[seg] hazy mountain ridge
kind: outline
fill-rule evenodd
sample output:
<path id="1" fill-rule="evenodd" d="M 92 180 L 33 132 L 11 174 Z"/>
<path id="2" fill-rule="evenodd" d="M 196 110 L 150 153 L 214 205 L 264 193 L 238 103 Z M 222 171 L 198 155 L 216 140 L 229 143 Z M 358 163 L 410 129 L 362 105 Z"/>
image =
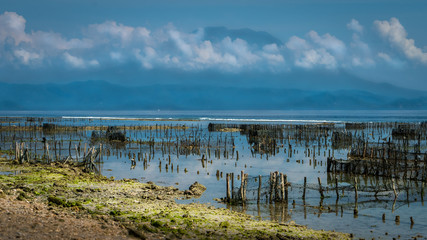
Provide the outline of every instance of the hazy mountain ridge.
<path id="1" fill-rule="evenodd" d="M 283 44 L 282 41 L 275 37 L 269 33 L 264 31 L 256 31 L 248 28 L 234 29 L 229 29 L 222 26 L 216 27 L 206 27 L 202 30 L 204 30 L 204 40 L 209 40 L 213 42 L 218 42 L 223 40 L 224 38 L 229 37 L 233 40 L 238 38 L 244 40 L 250 44 L 256 44 L 259 46 L 263 46 L 269 44 L 275 44 L 279 46 Z"/>
<path id="2" fill-rule="evenodd" d="M 328 109 L 332 110 L 349 109 L 427 109 L 427 97 L 420 96 L 419 91 L 411 98 L 392 93 L 388 96 L 360 90 L 306 90 L 287 88 L 251 87 L 192 85 L 164 84 L 144 86 L 124 86 L 103 81 L 87 81 L 64 84 L 42 84 L 38 85 L 26 84 L 16 84 L 0 83 L 1 92 L 0 99 L 0 110 L 116 110 L 120 109 L 127 110 L 151 110 L 155 109 L 170 110 L 229 110 L 233 109 L 256 110 L 261 109 L 265 110 L 308 109 Z M 413 91 L 402 89 L 402 92 Z"/>

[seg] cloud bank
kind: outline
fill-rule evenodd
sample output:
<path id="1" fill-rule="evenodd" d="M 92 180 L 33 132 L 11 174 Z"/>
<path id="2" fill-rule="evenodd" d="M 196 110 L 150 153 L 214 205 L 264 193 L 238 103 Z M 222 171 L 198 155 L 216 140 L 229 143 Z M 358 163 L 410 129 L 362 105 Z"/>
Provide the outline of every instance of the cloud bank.
<path id="1" fill-rule="evenodd" d="M 392 18 L 388 21 L 375 21 L 374 24 L 377 29 L 381 35 L 383 37 L 394 47 L 404 54 L 408 59 L 425 64 L 427 64 L 427 52 L 425 52 L 421 49 L 415 46 L 415 40 L 407 38 L 407 33 L 404 27 L 402 26 L 397 18 Z"/>
<path id="2" fill-rule="evenodd" d="M 141 69 L 177 69 L 185 71 L 217 70 L 224 72 L 258 71 L 279 72 L 295 69 L 325 69 L 331 71 L 342 69 L 352 70 L 362 68 L 373 68 L 379 63 L 395 67 L 397 63 L 407 60 L 427 65 L 427 53 L 415 45 L 415 41 L 407 37 L 407 32 L 396 17 L 383 21 L 376 20 L 373 24 L 378 33 L 378 39 L 364 39 L 365 28 L 354 18 L 348 24 L 343 23 L 352 35 L 351 42 L 347 43 L 330 33 L 319 33 L 313 30 L 302 36 L 292 36 L 283 43 L 259 41 L 250 37 L 234 37 L 208 38 L 203 27 L 190 33 L 182 32 L 171 24 L 154 30 L 141 26 L 129 26 L 111 21 L 86 26 L 79 37 L 67 38 L 57 32 L 48 32 L 26 29 L 26 21 L 24 17 L 14 12 L 4 12 L 0 17 L 0 69 L 9 69 L 36 68 L 40 69 L 62 68 L 80 71 L 132 64 L 136 64 Z M 381 41 L 383 37 L 390 46 L 375 50 L 368 42 Z"/>

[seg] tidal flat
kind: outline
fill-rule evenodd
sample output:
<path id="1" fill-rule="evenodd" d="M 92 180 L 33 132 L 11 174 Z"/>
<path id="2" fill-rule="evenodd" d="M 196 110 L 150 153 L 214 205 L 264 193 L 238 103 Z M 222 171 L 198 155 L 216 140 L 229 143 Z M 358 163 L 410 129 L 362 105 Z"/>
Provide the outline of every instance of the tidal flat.
<path id="1" fill-rule="evenodd" d="M 41 171 L 45 168 L 70 169 L 111 182 L 107 185 L 95 184 L 97 190 L 86 191 L 90 186 L 68 183 L 61 187 L 76 188 L 59 195 L 45 194 L 40 198 L 54 206 L 66 209 L 83 209 L 87 212 L 100 214 L 129 227 L 131 232 L 183 238 L 199 238 L 203 236 L 214 238 L 255 237 L 263 235 L 282 238 L 277 227 L 296 227 L 309 235 L 288 235 L 297 238 L 318 238 L 347 237 L 375 239 L 425 237 L 425 233 L 424 199 L 426 168 L 426 122 L 379 121 L 375 122 L 351 121 L 308 121 L 294 122 L 215 119 L 81 118 L 43 117 L 2 117 L 0 123 L 1 154 L 8 162 L 7 167 L 0 170 L 2 178 L 17 177 L 27 173 L 25 168 L 35 167 Z M 195 230 L 188 233 L 173 231 L 181 228 L 189 222 L 181 216 L 188 216 L 199 224 L 191 223 Z M 196 181 L 207 188 L 202 194 L 194 194 L 190 189 Z M 215 235 L 206 229 L 217 226 L 224 231 L 216 230 L 221 235 Z M 137 202 L 158 210 L 154 211 L 133 205 Z M 256 234 L 261 224 L 271 232 Z M 182 205 L 190 212 L 197 208 L 198 213 L 188 214 Z M 251 229 L 255 223 L 257 230 L 248 232 L 243 229 Z M 240 217 L 234 223 L 227 216 Z M 158 232 L 151 232 L 154 223 Z M 51 182 L 62 182 L 54 177 Z M 348 232 L 341 235 L 335 232 Z M 173 216 L 174 222 L 167 218 Z M 122 200 L 112 200 L 116 197 Z"/>
<path id="2" fill-rule="evenodd" d="M 193 184 L 189 190 L 181 191 L 174 187 L 166 187 L 158 186 L 152 183 L 141 183 L 132 179 L 113 180 L 100 175 L 84 172 L 82 168 L 77 166 L 59 163 L 43 164 L 13 164 L 6 159 L 2 159 L 0 170 L 14 173 L 0 175 L 1 191 L 1 197 L 9 201 L 25 201 L 36 206 L 42 204 L 50 206 L 49 211 L 66 211 L 83 218 L 94 219 L 104 223 L 103 228 L 109 228 L 117 225 L 127 230 L 129 235 L 122 235 L 123 238 L 133 237 L 143 239 L 244 239 L 350 239 L 349 234 L 312 230 L 294 223 L 281 224 L 271 221 L 259 221 L 252 219 L 249 215 L 236 212 L 203 204 L 177 204 L 174 199 L 199 197 L 204 191 L 205 187 L 197 183 Z M 15 227 L 19 225 L 21 235 L 34 239 L 41 234 L 49 238 L 50 225 L 41 229 L 44 233 L 29 234 L 25 233 L 33 228 L 29 225 L 25 228 L 26 222 L 17 222 Z M 0 215 L 7 217 L 7 213 L 13 212 L 14 204 L 1 207 Z M 2 238 L 13 238 L 16 236 L 7 236 L 3 234 L 11 232 L 3 229 Z M 100 233 L 94 237 L 100 237 L 105 233 Z M 67 217 L 60 218 L 65 222 Z M 74 237 L 83 237 L 78 235 Z"/>

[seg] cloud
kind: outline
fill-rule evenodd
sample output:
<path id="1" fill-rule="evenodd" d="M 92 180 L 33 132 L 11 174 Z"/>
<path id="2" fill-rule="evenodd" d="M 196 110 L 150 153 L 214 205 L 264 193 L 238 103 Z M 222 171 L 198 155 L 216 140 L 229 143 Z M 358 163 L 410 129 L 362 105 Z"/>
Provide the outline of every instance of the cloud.
<path id="1" fill-rule="evenodd" d="M 139 60 L 144 68 L 148 69 L 152 69 L 153 67 L 153 58 L 154 60 L 157 56 L 157 55 L 156 51 L 153 48 L 149 47 L 146 47 L 143 52 L 141 49 L 134 49 L 134 53 L 135 57 Z"/>
<path id="2" fill-rule="evenodd" d="M 405 65 L 405 63 L 400 60 L 396 58 L 391 57 L 389 54 L 383 52 L 379 52 L 377 55 L 378 58 L 389 65 L 396 69 L 402 69 Z"/>
<path id="3" fill-rule="evenodd" d="M 156 33 L 159 37 L 159 41 L 153 41 L 143 50 L 137 47 L 134 51 L 134 56 L 141 64 L 143 68 L 150 69 L 157 67 L 177 68 L 189 71 L 195 70 L 216 69 L 233 72 L 245 69 L 256 69 L 262 67 L 269 66 L 272 68 L 280 68 L 279 64 L 284 64 L 284 58 L 281 54 L 279 48 L 276 44 L 267 44 L 261 48 L 250 46 L 245 40 L 238 38 L 234 39 L 227 37 L 214 44 L 209 40 L 204 40 L 204 32 L 202 28 L 190 34 L 184 33 L 177 30 L 170 24 L 160 33 Z M 147 49 L 151 49 L 156 54 L 148 54 Z"/>
<path id="4" fill-rule="evenodd" d="M 30 37 L 25 33 L 25 28 L 26 20 L 21 16 L 13 12 L 3 12 L 5 13 L 0 15 L 0 42 L 4 42 L 7 38 L 10 38 L 14 40 L 14 45 L 18 45 L 22 42 L 27 42 L 31 41 Z"/>
<path id="5" fill-rule="evenodd" d="M 352 19 L 350 23 L 347 24 L 347 28 L 353 31 L 354 32 L 352 36 L 352 42 L 350 43 L 351 57 L 351 65 L 354 67 L 372 67 L 376 64 L 374 60 L 372 55 L 372 51 L 368 44 L 362 40 L 362 36 L 361 35 L 363 31 L 363 26 L 359 24 L 359 23 L 356 19 Z"/>
<path id="6" fill-rule="evenodd" d="M 226 37 L 222 42 L 221 48 L 228 53 L 232 55 L 236 56 L 237 59 L 239 64 L 246 65 L 251 65 L 261 60 L 260 56 L 251 51 L 246 41 L 242 39 L 236 38 L 238 39 L 233 40 L 229 37 Z"/>
<path id="7" fill-rule="evenodd" d="M 265 41 L 265 32 L 251 32 L 251 34 L 232 34 L 237 31 L 224 28 L 216 28 L 216 32 L 210 32 L 204 28 L 199 28 L 192 32 L 181 31 L 171 24 L 153 30 L 140 26 L 129 26 L 111 20 L 86 26 L 80 36 L 66 37 L 62 33 L 50 31 L 26 30 L 26 21 L 24 17 L 12 12 L 4 12 L 0 17 L 0 70 L 18 66 L 49 70 L 73 69 L 77 71 L 92 69 L 107 71 L 111 67 L 130 66 L 138 70 L 163 69 L 171 69 L 183 71 L 194 71 L 213 70 L 223 72 L 259 71 L 278 72 L 288 71 L 297 68 L 309 70 L 324 69 L 333 71 L 339 69 L 357 71 L 362 68 L 374 68 L 377 62 L 389 67 L 406 66 L 395 58 L 396 54 L 382 49 L 380 53 L 370 44 L 381 39 L 367 39 L 370 34 L 362 34 L 365 28 L 354 18 L 346 25 L 352 35 L 351 41 L 347 43 L 330 33 L 320 34 L 312 29 L 303 36 L 291 36 L 285 44 L 280 41 Z M 407 58 L 427 64 L 427 53 L 416 47 L 412 39 L 407 39 L 406 31 L 397 19 L 393 18 L 389 21 L 375 21 L 374 24 L 383 37 L 389 41 L 396 51 L 403 52 Z"/>
<path id="8" fill-rule="evenodd" d="M 26 20 L 21 16 L 13 12 L 6 12 L 0 16 L 0 42 L 4 42 L 8 39 L 13 39 L 15 46 L 22 45 L 21 48 L 25 46 L 28 48 L 32 48 L 36 50 L 45 50 L 49 52 L 49 50 L 68 50 L 78 48 L 88 48 L 92 47 L 92 42 L 87 39 L 73 39 L 67 40 L 63 38 L 60 34 L 52 32 L 48 32 L 38 31 L 27 34 L 25 31 Z"/>
<path id="9" fill-rule="evenodd" d="M 328 69 L 334 69 L 337 67 L 337 63 L 335 58 L 329 53 L 324 49 L 320 49 L 313 49 L 307 50 L 302 52 L 302 57 L 298 59 L 295 61 L 295 65 L 300 67 L 307 68 L 311 69 L 318 65 L 323 66 Z"/>
<path id="10" fill-rule="evenodd" d="M 195 60 L 196 61 L 203 64 L 207 64 L 211 63 L 215 64 L 219 63 L 224 62 L 224 59 L 222 55 L 215 50 L 210 41 L 205 41 L 194 49 L 197 56 Z M 236 61 L 233 61 L 232 64 L 235 65 Z"/>
<path id="11" fill-rule="evenodd" d="M 64 60 L 73 67 L 78 68 L 83 68 L 85 67 L 84 60 L 81 58 L 74 56 L 71 55 L 67 52 L 66 52 L 62 55 L 64 56 Z"/>
<path id="12" fill-rule="evenodd" d="M 63 55 L 64 61 L 72 67 L 75 68 L 81 68 L 81 69 L 89 67 L 89 66 L 94 67 L 99 65 L 99 62 L 96 60 L 85 61 L 84 59 L 72 55 L 67 52 L 66 51 Z"/>
<path id="13" fill-rule="evenodd" d="M 317 32 L 313 31 L 309 31 L 308 35 L 314 43 L 318 44 L 321 47 L 326 49 L 332 51 L 335 55 L 342 56 L 345 54 L 346 48 L 345 44 L 340 40 L 333 36 L 328 33 L 324 34 L 323 36 L 319 36 Z"/>
<path id="14" fill-rule="evenodd" d="M 305 50 L 310 48 L 310 46 L 307 42 L 307 41 L 303 39 L 296 36 L 292 36 L 286 44 L 286 47 L 291 50 L 296 51 Z"/>
<path id="15" fill-rule="evenodd" d="M 263 50 L 262 56 L 266 59 L 267 59 L 269 63 L 274 65 L 284 63 L 285 61 L 283 56 L 280 52 L 280 50 L 276 43 L 272 43 L 274 44 L 268 44 L 263 46 L 262 50 Z"/>
<path id="16" fill-rule="evenodd" d="M 402 26 L 397 18 L 392 18 L 388 21 L 380 21 L 378 20 L 374 22 L 374 25 L 382 37 L 388 40 L 392 46 L 396 48 L 404 54 L 408 59 L 420 62 L 427 65 L 427 53 L 421 49 L 415 46 L 415 40 L 407 38 L 407 33 L 404 27 Z"/>
<path id="17" fill-rule="evenodd" d="M 60 34 L 51 32 L 44 32 L 39 31 L 32 33 L 31 38 L 32 47 L 36 49 L 41 49 L 47 52 L 50 52 L 60 50 L 83 49 L 87 49 L 93 47 L 93 42 L 88 39 L 76 39 L 76 38 L 68 40 L 62 37 Z"/>
<path id="18" fill-rule="evenodd" d="M 86 31 L 87 37 L 96 40 L 97 43 L 109 43 L 113 42 L 119 47 L 125 47 L 135 42 L 146 42 L 150 40 L 151 36 L 151 32 L 147 29 L 143 27 L 132 27 L 123 25 L 118 23 L 114 21 L 107 21 L 100 24 L 91 24 Z"/>
<path id="19" fill-rule="evenodd" d="M 286 44 L 286 46 L 291 52 L 294 58 L 294 62 L 295 66 L 308 69 L 319 68 L 325 68 L 331 70 L 338 68 L 337 58 L 342 59 L 345 55 L 347 50 L 345 45 L 342 41 L 328 33 L 321 36 L 315 31 L 310 31 L 307 35 L 307 40 L 296 36 L 292 36 Z"/>
<path id="20" fill-rule="evenodd" d="M 384 61 L 389 62 L 392 60 L 390 56 L 388 54 L 381 52 L 378 53 L 378 57 L 379 57 L 384 60 Z"/>
<path id="21" fill-rule="evenodd" d="M 356 19 L 352 19 L 347 25 L 347 28 L 359 34 L 362 34 L 363 32 L 363 26 L 359 24 L 359 23 Z"/>
<path id="22" fill-rule="evenodd" d="M 18 49 L 20 50 L 15 50 L 14 53 L 15 56 L 20 59 L 21 62 L 26 65 L 30 64 L 30 62 L 41 59 L 41 57 L 39 54 L 35 53 L 29 52 L 23 49 Z"/>
<path id="23" fill-rule="evenodd" d="M 126 64 L 134 62 L 140 63 L 143 69 L 164 68 L 175 68 L 187 71 L 210 69 L 233 72 L 248 69 L 280 69 L 286 62 L 278 44 L 256 45 L 249 45 L 246 39 L 226 37 L 214 43 L 204 39 L 204 29 L 200 28 L 190 34 L 178 30 L 170 24 L 153 32 L 144 27 L 133 27 L 112 21 L 108 21 L 98 24 L 92 24 L 85 28 L 80 38 L 66 38 L 57 32 L 36 31 L 26 32 L 25 27 L 26 21 L 23 17 L 15 13 L 6 12 L 0 15 L 0 44 L 8 44 L 7 53 L 1 54 L 5 50 L 0 49 L 0 54 L 19 61 L 7 61 L 3 57 L 3 64 L 20 63 L 27 66 L 37 63 L 39 67 L 60 67 L 60 62 L 64 63 L 63 67 L 71 67 L 77 69 L 83 69 L 91 67 L 98 67 L 104 64 Z"/>
<path id="24" fill-rule="evenodd" d="M 176 45 L 181 52 L 186 56 L 188 57 L 192 57 L 193 53 L 191 45 L 186 42 L 181 36 L 181 33 L 175 30 L 170 30 L 169 32 L 171 39 Z"/>

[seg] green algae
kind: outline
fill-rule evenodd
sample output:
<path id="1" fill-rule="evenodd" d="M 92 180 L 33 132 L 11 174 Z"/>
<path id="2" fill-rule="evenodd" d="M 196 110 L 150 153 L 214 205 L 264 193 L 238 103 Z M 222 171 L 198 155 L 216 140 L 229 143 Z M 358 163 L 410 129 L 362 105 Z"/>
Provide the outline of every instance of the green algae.
<path id="1" fill-rule="evenodd" d="M 219 239 L 351 239 L 349 234 L 314 230 L 291 223 L 285 225 L 270 221 L 258 221 L 253 219 L 248 215 L 206 205 L 194 203 L 188 204 L 177 204 L 174 199 L 187 197 L 183 192 L 174 187 L 167 187 L 157 186 L 152 183 L 140 183 L 132 179 L 127 179 L 116 181 L 98 175 L 86 173 L 76 166 L 54 164 L 52 165 L 2 165 L 0 169 L 11 169 L 22 172 L 18 175 L 0 175 L 1 187 L 6 194 L 12 189 L 20 189 L 25 195 L 17 195 L 23 199 L 37 199 L 53 206 L 86 212 L 91 215 L 107 217 L 118 221 L 129 229 L 132 229 L 133 235 L 156 234 L 165 236 L 170 234 L 176 238 Z"/>
<path id="2" fill-rule="evenodd" d="M 74 207 L 77 208 L 82 208 L 82 204 L 80 202 L 76 201 L 72 201 L 66 200 L 55 196 L 49 195 L 51 196 L 48 196 L 47 200 L 49 204 L 56 204 L 54 205 L 70 208 Z"/>

